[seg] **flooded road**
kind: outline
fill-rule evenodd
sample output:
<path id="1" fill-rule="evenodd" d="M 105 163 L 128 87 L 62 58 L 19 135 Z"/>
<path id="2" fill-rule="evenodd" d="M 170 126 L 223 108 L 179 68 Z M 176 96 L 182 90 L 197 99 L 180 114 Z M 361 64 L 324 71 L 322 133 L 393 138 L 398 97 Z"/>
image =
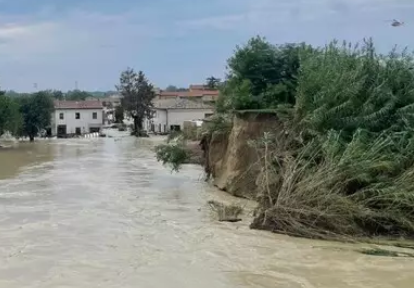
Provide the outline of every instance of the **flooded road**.
<path id="1" fill-rule="evenodd" d="M 221 223 L 214 220 L 206 203 L 210 198 L 229 198 L 203 182 L 202 168 L 188 165 L 180 174 L 172 174 L 155 160 L 150 139 L 120 138 L 69 140 L 57 140 L 24 145 L 15 151 L 0 151 L 0 288 L 47 287 L 158 288 L 215 288 L 226 287 L 341 288 L 345 287 L 376 288 L 411 288 L 414 281 L 414 260 L 409 258 L 374 257 L 353 252 L 354 247 L 336 243 L 310 241 L 248 229 L 248 219 L 238 223 Z"/>

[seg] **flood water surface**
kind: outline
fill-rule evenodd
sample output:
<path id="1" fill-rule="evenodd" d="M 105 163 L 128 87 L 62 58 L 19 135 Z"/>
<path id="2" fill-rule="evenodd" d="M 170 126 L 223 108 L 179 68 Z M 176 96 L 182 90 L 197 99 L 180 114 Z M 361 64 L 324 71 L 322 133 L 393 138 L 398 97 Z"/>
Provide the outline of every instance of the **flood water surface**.
<path id="1" fill-rule="evenodd" d="M 248 219 L 235 224 L 215 221 L 206 203 L 210 198 L 222 198 L 225 202 L 230 198 L 203 182 L 202 168 L 188 165 L 180 174 L 173 174 L 156 161 L 152 152 L 153 140 L 125 137 L 117 138 L 46 141 L 24 145 L 17 150 L 0 150 L 0 288 L 35 287 L 41 288 L 56 287 L 186 288 L 255 287 L 311 288 L 315 287 L 332 288 L 354 287 L 367 288 L 411 288 L 414 282 L 414 260 L 409 258 L 374 257 L 355 252 L 354 247 L 336 243 L 320 242 L 294 238 L 248 229 Z"/>

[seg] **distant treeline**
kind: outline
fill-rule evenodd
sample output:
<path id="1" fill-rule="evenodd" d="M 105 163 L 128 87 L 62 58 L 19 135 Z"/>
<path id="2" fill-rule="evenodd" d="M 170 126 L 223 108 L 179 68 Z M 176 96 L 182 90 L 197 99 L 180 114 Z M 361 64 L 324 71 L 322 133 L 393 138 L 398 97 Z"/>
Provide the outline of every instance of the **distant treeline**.
<path id="1" fill-rule="evenodd" d="M 66 92 L 65 92 L 58 90 L 45 90 L 47 91 L 53 95 L 53 98 L 57 99 L 76 100 L 85 100 L 87 97 L 104 98 L 110 95 L 116 94 L 118 92 L 114 91 L 97 91 L 89 92 L 91 91 L 74 90 L 70 90 Z M 17 97 L 30 95 L 32 93 L 20 93 L 13 90 L 7 90 L 9 91 L 5 91 L 5 95 L 11 97 Z"/>

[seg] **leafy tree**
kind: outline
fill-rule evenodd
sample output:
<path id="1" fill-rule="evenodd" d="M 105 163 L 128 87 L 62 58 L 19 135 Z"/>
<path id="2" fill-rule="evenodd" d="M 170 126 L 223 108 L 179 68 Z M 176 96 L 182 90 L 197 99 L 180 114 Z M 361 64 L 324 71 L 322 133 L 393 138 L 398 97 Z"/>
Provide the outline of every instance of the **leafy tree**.
<path id="1" fill-rule="evenodd" d="M 123 123 L 124 117 L 124 108 L 121 106 L 117 106 L 115 109 L 115 122 L 118 123 Z"/>
<path id="2" fill-rule="evenodd" d="M 54 108 L 53 100 L 50 94 L 45 91 L 41 91 L 31 95 L 20 98 L 20 111 L 23 117 L 23 125 L 22 134 L 29 137 L 30 141 L 34 141 L 34 137 L 41 131 L 39 130 L 46 129 L 51 123 L 51 113 L 53 112 Z"/>
<path id="3" fill-rule="evenodd" d="M 170 85 L 166 87 L 165 91 L 168 92 L 179 92 L 188 91 L 188 89 L 186 88 L 180 87 L 179 89 L 178 87 L 173 85 Z"/>
<path id="4" fill-rule="evenodd" d="M 51 90 L 52 97 L 57 100 L 62 100 L 64 99 L 64 95 L 62 91 L 57 90 L 53 90 L 52 92 Z"/>
<path id="5" fill-rule="evenodd" d="M 299 53 L 305 46 L 302 44 L 294 44 L 274 45 L 268 42 L 263 37 L 254 37 L 244 46 L 236 48 L 234 55 L 228 61 L 228 66 L 229 72 L 221 94 L 225 99 L 220 99 L 221 104 L 223 109 L 254 109 L 275 108 L 280 104 L 287 104 L 294 105 L 297 82 L 296 84 L 296 77 L 299 67 Z"/>
<path id="6" fill-rule="evenodd" d="M 177 87 L 173 85 L 170 85 L 166 87 L 165 91 L 170 92 L 177 92 L 178 90 L 178 88 Z"/>
<path id="7" fill-rule="evenodd" d="M 153 105 L 152 101 L 156 96 L 153 89 L 153 85 L 149 83 L 149 82 L 142 71 L 136 73 L 133 69 L 129 68 L 120 74 L 120 84 L 116 86 L 118 90 L 124 98 L 122 102 L 123 107 L 134 120 L 134 131 L 138 137 L 142 130 L 143 119 L 152 119 L 152 109 Z"/>
<path id="8" fill-rule="evenodd" d="M 18 102 L 10 97 L 5 95 L 4 91 L 0 91 L 0 136 L 6 131 L 8 131 L 14 135 L 18 132 L 22 124 L 22 118 L 19 110 L 19 106 Z"/>
<path id="9" fill-rule="evenodd" d="M 74 101 L 78 100 L 83 101 L 81 100 L 86 100 L 86 98 L 90 97 L 94 97 L 89 92 L 78 90 L 71 90 L 73 91 L 68 91 L 65 96 L 66 101 L 67 100 L 71 100 Z"/>
<path id="10" fill-rule="evenodd" d="M 5 95 L 11 97 L 19 97 L 20 95 L 21 94 L 13 90 L 9 90 L 5 92 Z"/>
<path id="11" fill-rule="evenodd" d="M 219 84 L 221 80 L 218 78 L 216 78 L 213 76 L 206 78 L 206 85 L 209 89 L 214 90 L 218 88 L 218 84 Z"/>

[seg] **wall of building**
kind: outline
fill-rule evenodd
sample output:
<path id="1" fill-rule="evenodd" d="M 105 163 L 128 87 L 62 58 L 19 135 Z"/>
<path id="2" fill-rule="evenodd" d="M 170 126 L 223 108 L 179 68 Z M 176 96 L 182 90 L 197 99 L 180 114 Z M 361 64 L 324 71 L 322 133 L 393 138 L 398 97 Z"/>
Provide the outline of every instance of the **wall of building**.
<path id="1" fill-rule="evenodd" d="M 171 125 L 175 125 L 179 126 L 182 131 L 184 121 L 203 119 L 206 118 L 206 114 L 209 115 L 213 114 L 213 109 L 167 109 L 169 110 L 161 109 L 154 109 L 155 114 L 153 118 L 149 120 L 144 120 L 143 128 L 148 131 L 153 131 L 152 128 L 153 127 L 155 132 L 166 132 L 170 131 Z"/>
<path id="2" fill-rule="evenodd" d="M 67 134 L 73 134 L 76 132 L 76 128 L 79 127 L 81 128 L 81 132 L 82 134 L 90 132 L 89 128 L 98 128 L 102 127 L 103 123 L 103 109 L 78 109 L 80 110 L 72 109 L 57 109 L 52 114 L 52 134 L 55 135 L 57 134 L 57 129 L 58 125 L 66 125 L 66 130 Z M 97 113 L 97 118 L 93 120 L 93 112 Z M 80 113 L 80 119 L 76 119 L 76 113 Z M 64 117 L 63 119 L 60 119 L 60 113 L 63 113 Z"/>
<path id="3" fill-rule="evenodd" d="M 213 109 L 172 109 L 168 110 L 168 129 L 173 125 L 179 125 L 181 130 L 183 129 L 183 125 L 184 121 L 193 120 L 204 119 L 206 116 L 206 114 L 211 114 L 214 112 Z"/>
<path id="4" fill-rule="evenodd" d="M 153 118 L 149 120 L 147 119 L 144 120 L 143 127 L 145 130 L 150 131 L 158 132 L 160 133 L 168 131 L 167 120 L 167 111 L 164 109 L 154 109 L 154 114 Z"/>

